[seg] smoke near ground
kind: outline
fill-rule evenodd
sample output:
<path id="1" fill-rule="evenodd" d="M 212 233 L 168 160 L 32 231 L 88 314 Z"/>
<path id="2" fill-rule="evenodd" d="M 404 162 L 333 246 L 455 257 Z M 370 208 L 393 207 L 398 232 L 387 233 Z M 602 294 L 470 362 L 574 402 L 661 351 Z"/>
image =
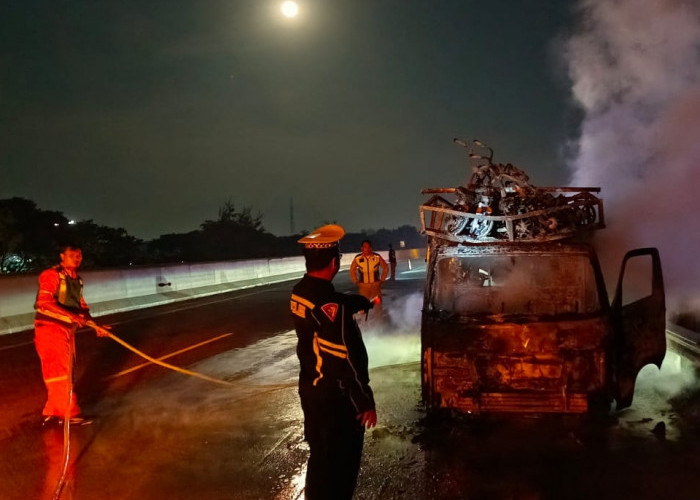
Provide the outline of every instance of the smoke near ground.
<path id="1" fill-rule="evenodd" d="M 645 385 L 652 387 L 655 392 L 664 399 L 669 400 L 681 393 L 697 390 L 700 383 L 697 379 L 694 368 L 690 362 L 684 361 L 682 356 L 672 351 L 668 351 L 660 370 L 652 365 L 648 365 L 641 370 L 637 379 L 637 392 L 643 390 Z"/>
<path id="2" fill-rule="evenodd" d="M 381 311 L 371 311 L 367 322 L 360 321 L 364 341 L 368 352 L 370 368 L 419 361 L 421 351 L 420 328 L 423 293 L 415 293 L 410 295 L 394 298 L 385 296 Z"/>
<path id="3" fill-rule="evenodd" d="M 669 310 L 700 310 L 700 216 L 700 42 L 700 2 L 678 0 L 617 0 L 582 0 L 579 4 L 579 27 L 567 42 L 566 56 L 574 99 L 584 112 L 580 135 L 572 146 L 573 156 L 570 163 L 573 173 L 572 186 L 602 186 L 607 227 L 595 237 L 608 278 L 615 275 L 624 251 L 634 247 L 654 246 L 660 249 L 667 292 Z"/>

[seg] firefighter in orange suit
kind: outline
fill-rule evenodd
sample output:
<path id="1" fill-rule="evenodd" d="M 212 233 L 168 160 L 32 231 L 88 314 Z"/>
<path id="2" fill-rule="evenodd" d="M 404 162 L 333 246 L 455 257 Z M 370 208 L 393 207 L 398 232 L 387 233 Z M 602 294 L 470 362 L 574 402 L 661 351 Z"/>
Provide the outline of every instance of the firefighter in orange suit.
<path id="1" fill-rule="evenodd" d="M 72 391 L 73 381 L 72 367 L 75 355 L 75 340 L 74 335 L 77 328 L 86 326 L 87 322 L 92 320 L 82 294 L 83 284 L 77 270 L 82 261 L 82 252 L 79 246 L 72 244 L 64 246 L 60 255 L 60 264 L 44 271 L 39 276 L 39 286 L 35 306 L 35 346 L 41 362 L 42 372 L 48 395 L 42 414 L 42 425 L 62 424 L 65 417 L 70 418 L 71 425 L 85 425 L 92 422 L 81 416 L 76 396 Z M 99 336 L 109 335 L 108 327 L 96 327 L 96 331 Z"/>
<path id="2" fill-rule="evenodd" d="M 341 266 L 338 243 L 344 234 L 343 228 L 337 225 L 326 225 L 299 240 L 303 244 L 307 273 L 293 288 L 290 305 L 298 340 L 297 353 L 300 363 L 299 392 L 304 418 L 304 434 L 310 450 L 305 483 L 305 499 L 310 500 L 350 500 L 353 495 L 360 466 L 365 428 L 375 427 L 377 418 L 373 393 L 369 385 L 368 356 L 354 314 L 371 309 L 372 305 L 364 296 L 336 292 L 331 282 Z"/>
<path id="3" fill-rule="evenodd" d="M 353 282 L 358 286 L 358 290 L 361 295 L 371 300 L 381 296 L 381 283 L 386 280 L 389 268 L 386 262 L 381 255 L 372 251 L 371 241 L 367 240 L 363 240 L 361 248 L 361 252 L 354 257 L 350 269 L 350 276 Z M 381 266 L 381 275 L 378 271 Z"/>

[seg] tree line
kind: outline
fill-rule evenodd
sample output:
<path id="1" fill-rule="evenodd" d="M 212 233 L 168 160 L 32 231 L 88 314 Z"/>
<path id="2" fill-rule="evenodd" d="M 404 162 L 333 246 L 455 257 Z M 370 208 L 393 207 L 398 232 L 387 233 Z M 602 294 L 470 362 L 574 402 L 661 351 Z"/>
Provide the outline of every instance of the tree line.
<path id="1" fill-rule="evenodd" d="M 0 273 L 21 273 L 37 271 L 56 264 L 60 245 L 73 241 L 83 248 L 83 269 L 127 266 L 293 256 L 302 254 L 297 240 L 308 231 L 289 236 L 275 236 L 264 229 L 261 213 L 254 213 L 251 207 L 236 208 L 230 200 L 219 207 L 217 219 L 202 222 L 198 229 L 184 233 L 164 234 L 152 240 L 145 241 L 132 236 L 123 228 L 113 228 L 97 224 L 92 220 L 71 221 L 62 212 L 40 209 L 33 201 L 18 197 L 0 200 Z M 402 240 L 408 249 L 425 246 L 425 239 L 414 226 L 405 225 L 395 229 L 364 230 L 358 233 L 348 233 L 342 242 L 341 250 L 346 253 L 357 253 L 364 239 L 370 239 L 375 250 L 386 250 L 391 243 L 397 250 Z"/>

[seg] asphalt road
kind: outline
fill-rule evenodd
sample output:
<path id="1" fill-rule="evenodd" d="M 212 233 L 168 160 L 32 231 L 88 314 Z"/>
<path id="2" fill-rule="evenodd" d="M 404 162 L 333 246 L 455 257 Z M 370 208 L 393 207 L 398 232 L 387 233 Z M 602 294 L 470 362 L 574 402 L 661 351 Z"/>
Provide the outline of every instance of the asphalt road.
<path id="1" fill-rule="evenodd" d="M 94 425 L 72 430 L 70 464 L 62 499 L 294 499 L 302 497 L 307 449 L 302 439 L 302 417 L 296 393 L 295 337 L 287 311 L 292 282 L 106 318 L 114 324 L 115 334 L 154 357 L 170 356 L 166 361 L 229 382 L 219 385 L 149 365 L 110 340 L 98 339 L 88 332 L 79 334 L 77 385 L 84 411 L 98 416 Z M 699 426 L 700 406 L 693 366 L 670 353 L 661 372 L 648 367 L 641 373 L 633 407 L 600 422 L 581 417 L 514 417 L 510 418 L 427 420 L 420 404 L 419 319 L 423 275 L 419 271 L 387 285 L 383 316 L 370 317 L 362 326 L 371 362 L 370 374 L 378 405 L 378 427 L 367 433 L 356 499 L 648 499 L 667 498 L 697 500 L 700 490 Z M 0 405 L 4 426 L 0 441 L 0 500 L 52 499 L 61 472 L 64 440 L 61 430 L 42 430 L 37 421 L 45 395 L 29 332 L 0 338 Z M 337 288 L 350 289 L 347 273 L 339 275 Z"/>

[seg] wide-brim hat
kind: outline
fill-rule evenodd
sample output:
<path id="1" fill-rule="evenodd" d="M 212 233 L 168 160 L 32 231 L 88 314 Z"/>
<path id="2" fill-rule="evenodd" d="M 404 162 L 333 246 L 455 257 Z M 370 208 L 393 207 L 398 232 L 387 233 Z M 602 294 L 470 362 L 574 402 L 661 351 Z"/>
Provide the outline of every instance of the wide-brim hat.
<path id="1" fill-rule="evenodd" d="M 345 234 L 345 230 L 339 225 L 333 224 L 329 224 L 316 229 L 307 235 L 297 241 L 302 244 L 307 248 L 315 249 L 328 248 L 338 246 L 340 240 Z"/>

